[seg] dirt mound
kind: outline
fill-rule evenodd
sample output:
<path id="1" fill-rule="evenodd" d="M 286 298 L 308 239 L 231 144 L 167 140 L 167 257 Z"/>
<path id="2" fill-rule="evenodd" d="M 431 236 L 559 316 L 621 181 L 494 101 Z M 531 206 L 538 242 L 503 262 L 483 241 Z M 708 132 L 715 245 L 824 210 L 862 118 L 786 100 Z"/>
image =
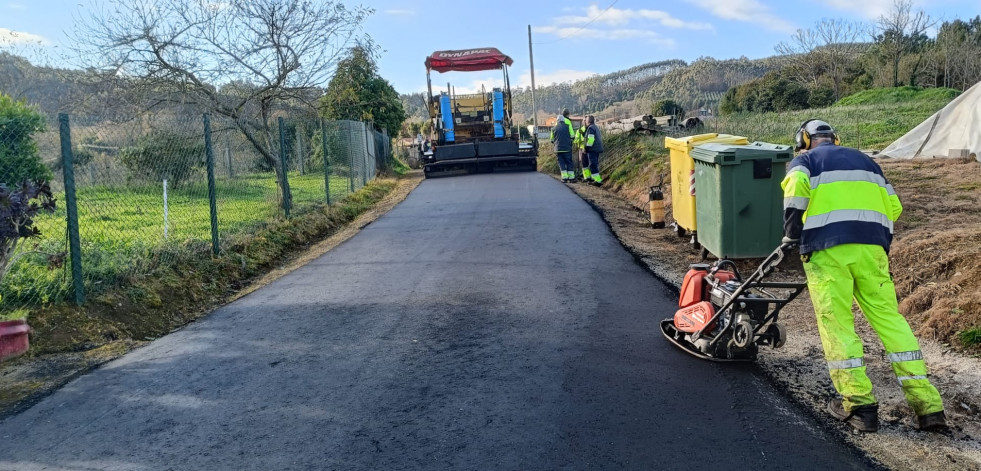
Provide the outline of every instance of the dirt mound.
<path id="1" fill-rule="evenodd" d="M 891 266 L 900 302 L 900 309 L 921 336 L 932 338 L 976 352 L 981 351 L 981 345 L 962 342 L 961 334 L 981 328 L 981 267 L 978 262 L 981 252 L 981 166 L 973 160 L 944 160 L 878 161 L 904 203 L 904 212 L 896 226 L 897 238 L 891 250 Z"/>
<path id="2" fill-rule="evenodd" d="M 892 252 L 894 277 L 901 302 L 899 310 L 915 324 L 919 325 L 918 334 L 936 339 L 948 341 L 956 338 L 958 333 L 981 325 L 981 265 L 977 262 L 981 256 L 981 231 L 967 229 L 955 229 L 899 245 Z"/>

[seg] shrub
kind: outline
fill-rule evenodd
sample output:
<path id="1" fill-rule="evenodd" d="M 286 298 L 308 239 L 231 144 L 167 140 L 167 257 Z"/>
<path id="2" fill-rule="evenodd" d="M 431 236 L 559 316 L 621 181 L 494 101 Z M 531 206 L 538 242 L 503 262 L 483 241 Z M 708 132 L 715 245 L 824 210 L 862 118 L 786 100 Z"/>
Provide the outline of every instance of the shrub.
<path id="1" fill-rule="evenodd" d="M 0 92 L 0 182 L 15 186 L 25 181 L 47 181 L 51 179 L 52 173 L 42 162 L 39 157 L 36 143 L 33 138 L 34 134 L 45 130 L 45 119 L 39 112 L 22 101 L 16 101 Z"/>
<path id="2" fill-rule="evenodd" d="M 824 108 L 832 105 L 835 101 L 834 96 L 834 92 L 831 88 L 825 87 L 819 87 L 811 90 L 810 95 L 807 102 L 811 108 Z"/>
<path id="3" fill-rule="evenodd" d="M 25 181 L 20 184 L 12 187 L 0 183 L 0 281 L 4 277 L 11 265 L 20 240 L 40 236 L 40 231 L 34 226 L 34 218 L 40 211 L 53 212 L 56 207 L 48 181 Z"/>
<path id="4" fill-rule="evenodd" d="M 655 103 L 652 107 L 651 114 L 655 116 L 665 116 L 669 115 L 684 116 L 685 112 L 684 108 L 679 104 L 673 100 L 662 100 Z"/>
<path id="5" fill-rule="evenodd" d="M 205 165 L 205 146 L 202 138 L 183 135 L 168 131 L 154 131 L 142 138 L 137 145 L 122 149 L 119 157 L 135 179 L 154 181 L 166 179 L 174 186 L 178 186 Z"/>

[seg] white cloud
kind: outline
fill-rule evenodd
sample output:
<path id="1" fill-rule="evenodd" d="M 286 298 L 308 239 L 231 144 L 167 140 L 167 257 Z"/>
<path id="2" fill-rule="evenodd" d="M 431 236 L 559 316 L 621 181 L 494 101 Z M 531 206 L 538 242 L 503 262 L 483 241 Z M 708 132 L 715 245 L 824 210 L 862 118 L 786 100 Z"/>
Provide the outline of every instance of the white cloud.
<path id="1" fill-rule="evenodd" d="M 456 95 L 457 94 L 472 94 L 481 92 L 481 90 L 489 92 L 496 87 L 503 87 L 503 77 L 484 77 L 482 78 L 474 79 L 469 84 L 463 85 L 454 85 Z M 434 95 L 436 92 L 434 89 Z"/>
<path id="2" fill-rule="evenodd" d="M 559 83 L 573 82 L 591 77 L 598 74 L 592 71 L 584 71 L 568 69 L 561 69 L 550 72 L 537 71 L 535 81 L 536 88 Z M 516 86 L 523 87 L 529 87 L 531 83 L 530 71 L 522 73 L 518 78 Z"/>
<path id="3" fill-rule="evenodd" d="M 417 13 L 413 10 L 403 9 L 389 9 L 384 11 L 385 14 L 396 16 L 413 16 Z"/>
<path id="4" fill-rule="evenodd" d="M 666 27 L 702 30 L 712 29 L 712 25 L 704 22 L 689 22 L 676 18 L 664 11 L 643 9 L 638 10 L 610 8 L 604 11 L 595 4 L 591 4 L 586 10 L 586 16 L 563 16 L 555 19 L 555 24 L 566 25 L 583 25 L 597 23 L 612 26 L 622 26 L 636 20 L 651 20 L 657 22 Z"/>
<path id="5" fill-rule="evenodd" d="M 790 22 L 773 14 L 766 5 L 757 0 L 730 0 L 726 2 L 720 2 L 716 0 L 687 0 L 688 2 L 697 6 L 720 18 L 737 21 L 750 22 L 770 30 L 782 32 L 794 32 L 797 28 Z"/>
<path id="6" fill-rule="evenodd" d="M 18 3 L 7 3 L 4 5 L 6 9 L 15 10 L 26 10 L 26 6 L 22 4 Z"/>
<path id="7" fill-rule="evenodd" d="M 672 39 L 663 37 L 655 31 L 638 29 L 622 29 L 604 30 L 574 27 L 544 26 L 532 28 L 533 32 L 554 35 L 564 39 L 572 38 L 577 39 L 612 40 L 641 39 L 645 39 L 652 43 L 668 48 L 673 47 L 676 42 Z"/>
<path id="8" fill-rule="evenodd" d="M 567 69 L 561 69 L 550 72 L 537 71 L 535 79 L 536 87 L 540 87 L 560 83 L 572 82 L 598 75 L 596 72 L 591 71 Z M 453 84 L 456 94 L 468 94 L 480 92 L 482 86 L 485 91 L 490 91 L 496 87 L 503 87 L 503 78 L 499 76 L 486 76 L 474 79 L 464 85 Z M 531 83 L 530 71 L 524 71 L 515 79 L 512 75 L 512 89 L 529 87 Z M 441 90 L 445 91 L 445 81 L 440 74 L 433 77 L 433 95 L 438 95 Z M 406 93 L 422 92 L 427 93 L 427 86 L 423 84 Z M 461 77 L 459 74 L 452 77 Z"/>
<path id="9" fill-rule="evenodd" d="M 13 31 L 9 29 L 0 27 L 0 45 L 20 45 L 34 43 L 40 45 L 47 45 L 51 42 L 46 38 L 42 36 L 24 32 Z"/>
<path id="10" fill-rule="evenodd" d="M 866 19 L 875 19 L 890 12 L 893 8 L 895 0 L 866 0 L 859 2 L 851 0 L 825 0 L 825 4 L 835 9 L 857 13 Z M 913 1 L 914 8 L 921 8 L 926 6 L 927 2 L 921 0 L 919 1 Z"/>

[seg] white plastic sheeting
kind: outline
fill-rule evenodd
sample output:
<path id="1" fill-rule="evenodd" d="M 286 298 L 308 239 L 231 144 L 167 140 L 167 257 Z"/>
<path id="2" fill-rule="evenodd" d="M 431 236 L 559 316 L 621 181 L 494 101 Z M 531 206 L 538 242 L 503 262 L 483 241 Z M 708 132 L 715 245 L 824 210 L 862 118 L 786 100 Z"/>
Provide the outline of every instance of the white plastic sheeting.
<path id="1" fill-rule="evenodd" d="M 968 149 L 968 154 L 981 155 L 981 81 L 953 100 L 949 104 L 883 150 L 879 156 L 903 159 L 920 157 L 931 158 L 948 158 L 952 149 Z"/>

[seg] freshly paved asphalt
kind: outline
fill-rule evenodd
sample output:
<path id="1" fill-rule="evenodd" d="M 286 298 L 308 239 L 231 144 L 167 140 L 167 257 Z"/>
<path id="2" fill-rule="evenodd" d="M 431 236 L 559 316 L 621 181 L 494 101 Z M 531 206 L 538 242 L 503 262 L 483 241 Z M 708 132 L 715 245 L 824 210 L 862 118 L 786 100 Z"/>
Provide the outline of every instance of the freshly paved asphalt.
<path id="1" fill-rule="evenodd" d="M 0 469 L 149 469 L 524 469 L 867 469 L 868 463 L 781 396 L 750 367 L 705 363 L 677 350 L 661 337 L 656 323 L 674 311 L 676 298 L 632 259 L 593 210 L 562 184 L 537 172 L 452 177 L 425 181 L 402 203 L 342 245 L 308 265 L 182 329 L 74 381 L 35 406 L 0 423 Z"/>

